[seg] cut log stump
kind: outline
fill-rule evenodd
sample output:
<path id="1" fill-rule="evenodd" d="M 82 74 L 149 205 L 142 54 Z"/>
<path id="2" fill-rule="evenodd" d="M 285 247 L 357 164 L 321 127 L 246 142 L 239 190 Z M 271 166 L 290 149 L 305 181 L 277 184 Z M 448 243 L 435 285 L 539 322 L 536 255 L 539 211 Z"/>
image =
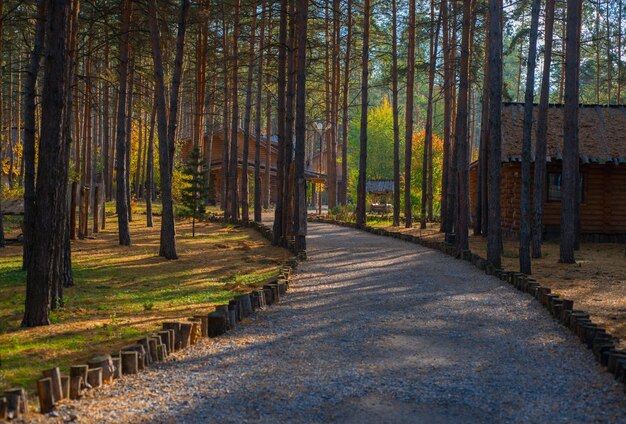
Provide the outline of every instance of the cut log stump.
<path id="1" fill-rule="evenodd" d="M 101 387 L 103 383 L 103 379 L 102 374 L 103 376 L 102 368 L 92 368 L 88 370 L 87 376 L 87 380 L 90 385 L 92 388 L 96 388 Z"/>
<path id="2" fill-rule="evenodd" d="M 174 352 L 180 350 L 182 344 L 180 335 L 181 329 L 181 324 L 178 322 L 164 322 L 161 327 L 165 330 L 169 330 L 173 331 L 173 337 L 172 335 L 171 345 L 174 349 L 169 351 Z"/>
<path id="3" fill-rule="evenodd" d="M 146 353 L 143 345 L 139 344 L 134 344 L 122 348 L 122 351 L 133 351 L 137 352 L 138 367 L 138 371 L 143 371 L 147 367 L 146 358 Z M 126 372 L 123 373 L 126 374 Z"/>
<path id="4" fill-rule="evenodd" d="M 78 375 L 79 376 L 70 376 L 69 391 L 70 399 L 74 400 L 78 399 L 82 397 L 82 392 L 84 384 L 85 384 L 82 376 Z"/>
<path id="5" fill-rule="evenodd" d="M 62 390 L 62 398 L 63 400 L 71 398 L 70 397 L 70 377 L 68 376 L 63 375 L 61 376 Z"/>
<path id="6" fill-rule="evenodd" d="M 112 356 L 112 359 L 114 370 L 113 378 L 116 380 L 121 379 L 122 375 L 122 371 L 121 358 L 118 353 L 114 356 Z"/>
<path id="7" fill-rule="evenodd" d="M 219 336 L 227 332 L 228 326 L 228 318 L 221 313 L 217 312 L 209 313 L 207 317 L 208 327 L 208 337 L 214 338 Z"/>
<path id="8" fill-rule="evenodd" d="M 215 312 L 220 314 L 225 317 L 226 321 L 227 329 L 228 331 L 231 327 L 230 326 L 230 315 L 228 305 L 218 305 L 216 308 Z"/>
<path id="9" fill-rule="evenodd" d="M 158 346 L 162 344 L 159 337 L 149 337 L 149 346 L 153 362 L 160 362 L 164 359 L 163 358 L 159 358 L 158 353 Z"/>
<path id="10" fill-rule="evenodd" d="M 53 403 L 58 402 L 61 398 L 62 394 L 61 377 L 61 373 L 58 367 L 43 372 L 43 378 L 50 378 L 52 383 L 52 389 Z"/>
<path id="11" fill-rule="evenodd" d="M 181 349 L 185 349 L 189 347 L 190 346 L 193 327 L 193 323 L 179 323 L 180 331 L 180 343 Z M 178 335 L 177 338 L 178 340 Z"/>
<path id="12" fill-rule="evenodd" d="M 122 375 L 126 375 L 137 374 L 139 370 L 139 361 L 138 359 L 139 355 L 137 351 L 132 350 L 120 351 Z"/>
<path id="13" fill-rule="evenodd" d="M 115 369 L 111 355 L 105 354 L 98 354 L 91 357 L 87 360 L 87 364 L 90 369 L 101 368 L 102 370 L 102 379 L 103 383 L 108 384 L 113 382 L 114 377 Z"/>
<path id="14" fill-rule="evenodd" d="M 170 335 L 169 331 L 165 330 L 162 330 L 157 332 L 162 344 L 166 346 L 168 352 L 172 352 L 172 346 L 170 343 Z"/>
<path id="15" fill-rule="evenodd" d="M 206 315 L 196 315 L 192 317 L 194 321 L 200 321 L 201 323 L 201 336 L 204 337 L 208 337 L 208 320 Z"/>
<path id="16" fill-rule="evenodd" d="M 138 340 L 137 339 L 137 344 L 143 346 L 145 354 L 145 365 L 148 366 L 152 365 L 153 361 L 152 353 L 150 349 L 150 344 L 149 339 L 148 337 L 144 337 Z"/>
<path id="17" fill-rule="evenodd" d="M 40 409 L 41 414 L 45 414 L 51 412 L 53 409 L 55 404 L 53 392 L 53 386 L 52 379 L 48 377 L 37 380 L 37 384 Z"/>
<path id="18" fill-rule="evenodd" d="M 13 413 L 15 417 L 27 414 L 28 410 L 28 400 L 26 392 L 23 388 L 12 388 L 4 392 L 4 398 L 6 398 L 7 404 L 7 410 L 9 414 Z"/>

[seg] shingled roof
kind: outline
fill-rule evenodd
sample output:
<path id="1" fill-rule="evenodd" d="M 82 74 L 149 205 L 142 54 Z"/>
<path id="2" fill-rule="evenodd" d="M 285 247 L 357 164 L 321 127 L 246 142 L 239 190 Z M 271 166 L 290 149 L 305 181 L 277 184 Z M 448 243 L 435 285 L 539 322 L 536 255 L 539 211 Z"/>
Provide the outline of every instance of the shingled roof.
<path id="1" fill-rule="evenodd" d="M 618 106 L 580 105 L 579 118 L 579 141 L 581 161 L 586 164 L 591 163 L 603 164 L 608 163 L 622 164 L 626 162 L 626 107 Z M 520 103 L 504 103 L 502 113 L 502 162 L 521 162 L 524 105 Z M 562 160 L 563 148 L 563 123 L 564 107 L 560 105 L 550 105 L 548 114 L 547 151 L 547 162 Z M 532 153 L 534 161 L 534 149 L 536 130 L 536 124 L 533 129 L 532 140 L 533 144 Z M 533 113 L 535 125 L 537 120 L 538 105 L 535 105 Z"/>
<path id="2" fill-rule="evenodd" d="M 394 193 L 394 180 L 380 180 L 378 181 L 372 180 L 366 182 L 366 193 Z"/>

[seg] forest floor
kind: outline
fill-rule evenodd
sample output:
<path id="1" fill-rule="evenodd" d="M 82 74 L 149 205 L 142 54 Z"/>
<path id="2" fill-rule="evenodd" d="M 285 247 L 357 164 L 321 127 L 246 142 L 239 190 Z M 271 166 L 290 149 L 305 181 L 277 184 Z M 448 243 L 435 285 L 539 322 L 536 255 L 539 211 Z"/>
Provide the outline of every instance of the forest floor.
<path id="1" fill-rule="evenodd" d="M 167 261 L 157 256 L 159 242 L 160 216 L 154 216 L 154 228 L 146 228 L 145 208 L 139 204 L 130 227 L 132 247 L 120 247 L 117 242 L 117 221 L 113 204 L 107 208 L 106 229 L 92 238 L 73 242 L 72 257 L 75 286 L 64 291 L 65 306 L 51 313 L 52 325 L 31 329 L 19 328 L 24 308 L 26 274 L 21 269 L 22 245 L 11 244 L 0 251 L 0 392 L 10 385 L 25 387 L 31 392 L 42 370 L 58 366 L 65 372 L 71 364 L 85 359 L 90 353 L 113 352 L 131 340 L 158 328 L 165 319 L 178 319 L 209 311 L 215 305 L 225 303 L 247 286 L 266 281 L 275 276 L 288 254 L 286 250 L 272 247 L 255 230 L 202 222 L 196 224 L 196 237 L 192 238 L 190 221 L 177 222 L 177 246 L 179 260 Z M 15 237 L 19 232 L 19 225 L 10 224 L 6 237 Z"/>
<path id="2" fill-rule="evenodd" d="M 552 292 L 575 302 L 575 308 L 589 312 L 593 320 L 620 339 L 621 347 L 626 348 L 626 261 L 624 257 L 625 244 L 609 243 L 583 243 L 580 250 L 576 252 L 576 264 L 559 264 L 559 243 L 554 241 L 548 241 L 543 244 L 541 259 L 532 259 L 532 277 L 542 285 L 551 288 Z M 519 270 L 518 240 L 508 238 L 504 243 L 502 262 L 503 268 L 510 271 Z M 439 224 L 429 224 L 427 229 L 422 230 L 416 227 L 410 229 L 400 228 L 401 231 L 425 238 L 444 241 L 444 234 L 439 232 Z M 470 250 L 486 258 L 486 238 L 470 235 Z M 392 229 L 391 223 L 387 221 L 377 221 L 369 225 Z"/>

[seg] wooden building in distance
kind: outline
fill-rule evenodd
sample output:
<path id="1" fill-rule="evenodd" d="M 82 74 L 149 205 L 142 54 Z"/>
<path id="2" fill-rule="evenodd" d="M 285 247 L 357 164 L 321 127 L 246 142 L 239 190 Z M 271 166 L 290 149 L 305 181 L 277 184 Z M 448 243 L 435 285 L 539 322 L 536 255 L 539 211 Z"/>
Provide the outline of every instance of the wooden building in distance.
<path id="1" fill-rule="evenodd" d="M 208 139 L 208 135 L 204 135 L 204 156 L 210 164 L 210 176 L 209 199 L 219 204 L 221 199 L 222 183 L 224 177 L 222 164 L 224 141 L 224 130 L 218 130 L 213 133 L 212 144 Z M 266 181 L 266 176 L 269 171 L 270 197 L 270 203 L 275 203 L 277 190 L 277 174 L 278 140 L 275 136 L 270 137 L 270 153 L 269 170 L 267 166 L 267 137 L 264 133 L 261 138 L 260 161 L 260 171 L 262 187 L 262 193 L 266 193 L 267 188 Z M 256 140 L 253 133 L 249 135 L 248 173 L 249 189 L 250 197 L 254 192 L 254 173 L 256 149 Z M 244 130 L 238 129 L 238 183 L 241 179 L 243 166 Z M 191 140 L 187 139 L 183 141 L 181 155 L 183 161 L 187 161 L 193 148 Z M 239 196 L 241 196 L 240 186 L 238 185 Z M 232 137 L 229 132 L 228 137 Z"/>
<path id="2" fill-rule="evenodd" d="M 615 106 L 581 105 L 579 113 L 579 129 L 581 198 L 580 213 L 581 235 L 587 239 L 599 241 L 626 241 L 626 106 Z M 517 235 L 520 223 L 521 160 L 523 129 L 523 104 L 509 103 L 502 106 L 502 161 L 501 202 L 502 230 L 507 235 Z M 549 236 L 558 236 L 560 231 L 561 170 L 562 166 L 564 108 L 560 105 L 550 105 L 548 118 L 546 198 L 544 217 L 544 233 Z M 471 214 L 474 219 L 476 200 L 477 162 L 470 164 L 470 190 Z M 531 175 L 533 174 L 536 128 L 535 124 L 533 130 Z M 534 121 L 536 125 L 538 108 L 534 106 Z M 531 179 L 531 203 L 532 199 L 532 183 Z"/>

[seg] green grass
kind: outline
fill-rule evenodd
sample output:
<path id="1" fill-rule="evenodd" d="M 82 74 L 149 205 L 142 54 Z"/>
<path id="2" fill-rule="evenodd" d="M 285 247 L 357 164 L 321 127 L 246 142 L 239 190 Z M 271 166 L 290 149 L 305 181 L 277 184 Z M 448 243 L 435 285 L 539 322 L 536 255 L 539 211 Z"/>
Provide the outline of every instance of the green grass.
<path id="1" fill-rule="evenodd" d="M 280 266 L 289 255 L 285 250 L 272 247 L 253 230 L 228 228 L 215 224 L 197 223 L 197 236 L 193 239 L 188 221 L 177 223 L 177 248 L 180 258 L 174 262 L 157 257 L 160 222 L 157 216 L 152 230 L 145 227 L 145 207 L 138 205 L 131 227 L 132 247 L 118 247 L 116 221 L 111 205 L 107 209 L 107 230 L 97 235 L 96 240 L 75 241 L 72 248 L 74 287 L 64 290 L 64 307 L 52 312 L 50 326 L 28 329 L 19 328 L 24 309 L 26 273 L 21 270 L 21 246 L 12 245 L 0 251 L 0 391 L 15 384 L 34 391 L 36 379 L 43 370 L 58 366 L 64 371 L 95 353 L 111 353 L 142 335 L 156 330 L 164 320 L 186 319 L 192 315 L 212 311 L 215 305 L 228 302 L 236 293 L 232 291 L 234 282 L 239 290 L 261 284 L 276 276 Z"/>

